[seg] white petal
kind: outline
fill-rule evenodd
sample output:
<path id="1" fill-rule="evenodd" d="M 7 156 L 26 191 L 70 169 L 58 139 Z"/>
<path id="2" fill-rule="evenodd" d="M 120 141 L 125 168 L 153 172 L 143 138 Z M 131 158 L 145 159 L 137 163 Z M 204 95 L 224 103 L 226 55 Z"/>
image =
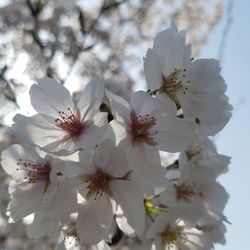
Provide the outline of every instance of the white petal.
<path id="1" fill-rule="evenodd" d="M 116 213 L 116 221 L 119 228 L 128 236 L 135 236 L 135 232 L 133 228 L 129 225 L 127 219 L 124 214 L 124 213 L 121 208 L 119 205 Z"/>
<path id="2" fill-rule="evenodd" d="M 160 235 L 156 235 L 154 242 L 155 248 L 155 250 L 163 250 L 165 248 L 163 244 L 162 239 Z"/>
<path id="3" fill-rule="evenodd" d="M 116 177 L 120 177 L 125 175 L 124 174 L 128 173 L 128 171 L 132 169 L 129 168 L 128 160 L 127 162 L 126 150 L 123 147 L 119 146 L 111 148 L 113 149 L 112 150 L 111 152 L 110 150 L 109 165 L 107 169 L 110 174 Z M 131 175 L 130 177 L 132 177 Z"/>
<path id="4" fill-rule="evenodd" d="M 41 147 L 43 147 L 52 143 L 57 142 L 61 140 L 65 137 L 65 132 L 54 124 L 49 122 L 45 117 L 46 116 L 39 115 L 35 115 L 31 117 L 27 117 L 20 115 L 16 115 L 14 119 L 15 123 L 12 127 L 14 133 L 17 138 L 23 142 L 32 143 L 37 145 Z"/>
<path id="5" fill-rule="evenodd" d="M 93 152 L 89 150 L 81 150 L 79 153 L 79 161 L 80 167 L 84 170 L 85 174 L 91 174 L 93 171 Z"/>
<path id="6" fill-rule="evenodd" d="M 82 168 L 80 167 L 79 163 L 70 161 L 64 161 L 57 159 L 56 159 L 51 162 L 51 166 L 50 177 L 51 182 L 55 183 L 59 183 L 65 180 L 66 179 L 83 174 L 84 174 L 84 172 Z"/>
<path id="7" fill-rule="evenodd" d="M 117 147 L 112 140 L 106 139 L 100 144 L 96 148 L 93 157 L 93 165 L 102 169 L 103 169 L 104 172 L 109 174 L 115 177 L 121 177 L 128 173 L 130 169 L 128 168 L 128 164 L 126 155 L 126 151 L 125 151 L 119 146 Z"/>
<path id="8" fill-rule="evenodd" d="M 169 152 L 177 152 L 185 149 L 192 140 L 197 128 L 195 123 L 186 121 L 183 119 L 172 117 L 161 117 L 163 118 L 157 120 L 156 130 L 159 132 L 154 136 L 155 141 L 158 143 L 158 148 L 161 150 Z"/>
<path id="9" fill-rule="evenodd" d="M 221 215 L 229 198 L 229 194 L 228 194 L 223 186 L 217 182 L 209 184 L 211 185 L 211 186 L 204 195 L 206 200 L 205 202 L 207 206 L 219 215 Z"/>
<path id="10" fill-rule="evenodd" d="M 103 137 L 102 138 L 102 139 L 99 143 L 99 144 L 103 141 L 108 139 L 114 141 L 112 142 L 116 143 L 115 133 L 114 132 L 110 124 L 110 123 L 108 123 L 107 128 Z M 111 123 L 112 121 L 113 121 L 112 119 Z"/>
<path id="11" fill-rule="evenodd" d="M 2 152 L 1 158 L 2 158 L 1 164 L 6 173 L 10 174 L 16 180 L 24 181 L 24 176 L 28 175 L 27 174 L 27 171 L 17 164 L 21 158 L 22 159 L 32 161 L 38 163 L 43 163 L 43 161 L 36 153 L 31 147 L 26 148 L 20 145 L 16 144 L 11 146 Z"/>
<path id="12" fill-rule="evenodd" d="M 227 172 L 228 170 L 228 166 L 230 163 L 231 157 L 230 157 L 223 155 L 217 154 L 215 155 L 211 154 L 210 157 L 209 157 L 212 164 L 212 165 L 209 166 L 214 172 L 216 176 L 220 176 L 219 175 Z M 207 164 L 209 163 L 207 162 L 206 162 Z M 202 166 L 202 163 L 201 164 Z"/>
<path id="13" fill-rule="evenodd" d="M 148 49 L 146 56 L 144 59 L 144 70 L 147 84 L 147 88 L 153 91 L 161 87 L 163 79 L 162 67 L 161 66 L 158 56 L 154 50 L 152 49 Z"/>
<path id="14" fill-rule="evenodd" d="M 181 246 L 180 247 L 186 250 L 192 249 L 197 250 L 209 250 L 213 248 L 213 244 L 211 240 L 203 234 L 201 233 L 203 232 L 194 228 L 193 228 L 186 232 L 185 233 L 187 237 L 187 238 L 186 242 L 182 242 Z"/>
<path id="15" fill-rule="evenodd" d="M 96 147 L 93 157 L 93 164 L 98 167 L 104 168 L 104 170 L 107 165 L 108 167 L 109 159 L 110 157 L 113 152 L 114 148 L 114 143 L 110 140 L 106 140 L 104 141 Z"/>
<path id="16" fill-rule="evenodd" d="M 78 234 L 82 243 L 92 244 L 96 244 L 108 236 L 112 224 L 113 218 L 112 207 L 110 202 L 107 196 L 103 195 L 104 196 L 98 196 L 96 200 L 92 197 L 82 206 L 79 212 L 77 219 L 76 226 Z"/>
<path id="17" fill-rule="evenodd" d="M 95 249 L 90 249 L 93 250 L 111 250 L 111 249 L 108 244 L 104 241 L 102 241 L 99 243 L 98 244 Z"/>
<path id="18" fill-rule="evenodd" d="M 119 180 L 111 182 L 110 188 L 113 196 L 117 203 L 121 206 L 125 216 L 127 217 L 128 223 L 128 224 L 132 226 L 137 234 L 142 234 L 144 230 L 145 222 L 145 211 L 143 199 L 144 198 L 142 193 L 138 188 L 136 184 L 131 181 L 120 181 Z"/>
<path id="19" fill-rule="evenodd" d="M 29 238 L 38 240 L 43 237 L 50 235 L 50 236 L 57 231 L 59 232 L 60 228 L 59 223 L 59 221 L 54 218 L 49 216 L 46 212 L 48 212 L 46 210 L 37 212 L 36 211 L 35 218 L 32 224 L 27 227 L 27 233 L 29 237 Z"/>
<path id="20" fill-rule="evenodd" d="M 168 186 L 164 192 L 160 194 L 160 198 L 161 204 L 165 204 L 164 205 L 171 208 L 176 206 L 177 204 L 177 196 L 176 189 L 172 184 Z"/>
<path id="21" fill-rule="evenodd" d="M 69 155 L 63 156 L 58 156 L 59 159 L 67 161 L 79 162 L 79 152 L 74 152 L 74 153 Z"/>
<path id="22" fill-rule="evenodd" d="M 38 84 L 35 84 L 31 86 L 30 93 L 31 103 L 34 108 L 35 108 L 37 112 L 54 117 L 58 117 L 58 111 L 67 111 L 69 107 L 73 113 L 74 109 L 74 105 L 70 94 L 68 90 L 61 84 L 52 79 L 48 78 L 44 78 L 40 80 L 39 79 Z"/>
<path id="23" fill-rule="evenodd" d="M 86 149 L 91 149 L 95 148 L 96 144 L 97 146 L 102 139 L 103 135 L 104 136 L 107 129 L 108 124 L 107 121 L 107 113 L 103 113 L 99 112 L 94 118 L 94 121 L 87 127 L 85 129 L 80 137 L 75 140 L 75 145 L 76 143 L 77 148 Z"/>
<path id="24" fill-rule="evenodd" d="M 157 54 L 160 60 L 163 70 L 162 69 L 164 76 L 168 76 L 175 68 L 179 69 L 182 68 L 184 59 L 185 57 L 185 41 L 181 35 L 179 35 L 175 29 L 171 28 L 166 30 L 165 30 L 157 34 L 156 39 L 155 37 L 153 48 Z"/>
<path id="25" fill-rule="evenodd" d="M 220 74 L 220 69 L 219 62 L 215 60 L 211 59 L 199 59 L 190 64 L 186 69 L 186 78 L 191 81 L 185 94 L 180 91 L 176 94 L 178 94 L 178 98 L 182 107 L 183 111 L 184 117 L 188 119 L 193 119 L 198 118 L 200 121 L 200 132 L 205 135 L 213 135 L 222 129 L 231 117 L 231 113 L 232 107 L 228 102 L 228 98 L 224 95 L 226 88 L 224 80 Z"/>
<path id="26" fill-rule="evenodd" d="M 139 91 L 131 94 L 131 107 L 134 112 L 139 116 L 140 115 L 144 116 L 148 114 L 151 114 L 156 108 L 157 103 L 155 99 L 147 93 L 143 91 Z"/>
<path id="27" fill-rule="evenodd" d="M 157 93 L 156 98 L 157 102 L 158 100 L 158 105 L 161 110 L 162 113 L 165 114 L 169 115 L 176 116 L 177 112 L 177 109 L 175 103 L 171 100 L 167 94 L 163 93 Z"/>
<path id="28" fill-rule="evenodd" d="M 157 250 L 154 248 L 152 248 L 152 241 L 149 241 L 141 240 L 140 239 L 134 243 L 133 246 L 133 250 Z"/>
<path id="29" fill-rule="evenodd" d="M 117 145 L 122 142 L 123 142 L 123 144 L 127 142 L 128 144 L 130 140 L 131 140 L 127 131 L 128 131 L 127 125 L 124 123 L 120 122 L 116 120 L 113 120 L 109 123 L 113 130 L 115 137 L 116 145 Z"/>
<path id="30" fill-rule="evenodd" d="M 168 215 L 164 214 L 160 214 L 156 219 L 149 229 L 147 234 L 147 238 L 150 239 L 154 239 L 157 234 L 161 234 L 165 229 L 167 225 L 170 220 L 169 221 Z"/>
<path id="31" fill-rule="evenodd" d="M 222 78 L 220 74 L 221 68 L 219 64 L 219 61 L 212 59 L 198 59 L 193 62 L 187 67 L 186 68 L 186 72 L 185 74 L 187 78 L 191 81 L 190 87 L 190 91 L 194 91 L 198 94 L 205 93 L 210 96 L 210 95 L 215 96 L 221 96 L 226 90 L 226 85 L 223 78 Z"/>
<path id="32" fill-rule="evenodd" d="M 165 170 L 161 167 L 160 158 L 158 151 L 153 147 L 148 146 L 144 145 L 144 147 L 134 147 L 128 148 L 128 151 L 127 155 L 130 162 L 131 169 L 134 171 L 134 177 L 137 183 L 146 195 L 146 196 L 150 196 L 160 192 L 164 190 L 168 184 L 167 178 L 164 178 L 165 174 L 164 172 Z"/>
<path id="33" fill-rule="evenodd" d="M 41 148 L 44 150 L 44 151 L 52 153 L 59 156 L 66 156 L 73 153 L 77 150 L 79 149 L 71 139 L 61 139 L 61 140 L 53 142 Z"/>
<path id="34" fill-rule="evenodd" d="M 121 97 L 110 92 L 106 90 L 106 94 L 109 100 L 111 105 L 112 113 L 117 121 L 124 122 L 124 121 L 128 123 L 130 122 L 130 117 L 131 109 L 129 104 L 126 100 Z"/>
<path id="35" fill-rule="evenodd" d="M 99 77 L 95 77 L 86 85 L 79 99 L 77 106 L 78 107 L 80 112 L 83 119 L 84 120 L 88 120 L 92 118 L 99 110 L 101 104 L 103 99 L 104 93 L 104 83 L 103 79 Z"/>
<path id="36" fill-rule="evenodd" d="M 46 214 L 51 216 L 51 217 L 55 219 L 57 218 L 61 221 L 68 217 L 70 213 L 76 212 L 78 207 L 77 202 L 77 192 L 78 188 L 81 184 L 84 181 L 79 177 L 72 177 L 74 178 L 67 179 L 56 187 L 57 191 L 49 201 L 46 208 L 47 208 Z"/>
<path id="37" fill-rule="evenodd" d="M 192 56 L 192 51 L 191 44 L 187 44 L 185 49 L 185 53 L 183 63 L 183 65 L 188 65 L 190 63 Z"/>
<path id="38" fill-rule="evenodd" d="M 207 96 L 206 97 L 202 97 L 192 94 L 187 93 L 185 98 L 180 97 L 180 103 L 183 108 L 184 118 L 189 119 L 195 120 L 197 117 L 199 120 L 199 131 L 201 135 L 212 136 L 219 132 L 228 122 L 232 115 L 231 110 L 232 112 L 232 106 L 228 102 L 227 98 L 224 96 L 216 98 Z"/>
<path id="39" fill-rule="evenodd" d="M 107 119 L 108 114 L 105 112 L 100 112 L 96 113 L 92 120 L 93 120 L 93 124 L 99 127 L 106 126 L 108 123 L 108 117 Z"/>
<path id="40" fill-rule="evenodd" d="M 10 213 L 10 217 L 15 221 L 17 221 L 30 214 L 40 209 L 43 202 L 44 196 L 44 184 L 43 182 L 39 183 L 31 184 L 24 183 L 18 184 L 13 181 L 13 182 L 10 183 L 10 188 L 12 191 L 11 196 L 11 200 L 6 211 Z"/>

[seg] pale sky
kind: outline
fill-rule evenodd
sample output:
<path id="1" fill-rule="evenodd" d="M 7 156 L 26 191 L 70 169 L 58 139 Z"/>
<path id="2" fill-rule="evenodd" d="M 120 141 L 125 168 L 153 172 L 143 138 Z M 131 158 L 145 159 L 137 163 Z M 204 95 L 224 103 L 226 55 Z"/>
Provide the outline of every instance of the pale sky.
<path id="1" fill-rule="evenodd" d="M 233 16 L 233 21 L 224 51 L 224 58 L 222 64 L 223 69 L 222 73 L 227 83 L 228 87 L 227 93 L 234 108 L 232 119 L 226 127 L 216 138 L 216 142 L 219 152 L 228 155 L 232 157 L 229 173 L 225 174 L 220 180 L 223 185 L 230 194 L 230 199 L 225 211 L 226 215 L 232 224 L 227 226 L 228 231 L 226 235 L 227 243 L 224 247 L 219 245 L 214 249 L 219 250 L 246 250 L 250 249 L 249 244 L 249 235 L 250 231 L 249 227 L 250 221 L 249 215 L 250 209 L 250 166 L 248 157 L 250 154 L 250 127 L 248 123 L 250 119 L 248 116 L 250 111 L 250 30 L 249 26 L 250 22 L 250 1 L 245 0 L 234 1 Z M 201 57 L 217 57 L 219 45 L 225 21 L 225 16 L 222 21 L 210 38 L 208 45 L 202 51 Z"/>

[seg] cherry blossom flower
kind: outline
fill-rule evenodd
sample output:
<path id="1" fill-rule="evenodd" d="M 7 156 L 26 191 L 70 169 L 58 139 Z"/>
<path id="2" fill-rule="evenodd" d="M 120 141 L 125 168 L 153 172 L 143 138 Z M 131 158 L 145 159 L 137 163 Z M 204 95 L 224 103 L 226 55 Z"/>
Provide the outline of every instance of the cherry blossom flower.
<path id="1" fill-rule="evenodd" d="M 228 103 L 228 99 L 225 95 L 226 86 L 224 80 L 220 74 L 220 69 L 219 62 L 213 59 L 205 59 L 191 60 L 191 46 L 185 42 L 185 34 L 182 32 L 178 33 L 176 28 L 173 27 L 158 33 L 154 41 L 153 49 L 149 49 L 144 60 L 144 67 L 147 84 L 152 93 L 156 93 L 158 98 L 164 103 L 164 99 L 169 98 L 176 104 L 177 108 L 182 110 L 185 119 L 192 120 L 196 122 L 199 126 L 201 135 L 214 135 L 220 131 L 227 123 L 231 116 L 232 107 Z"/>
<path id="2" fill-rule="evenodd" d="M 172 210 L 166 214 L 162 214 L 158 216 L 158 217 L 149 229 L 147 236 L 150 239 L 154 239 L 154 244 L 155 250 L 167 250 L 171 249 L 176 250 L 182 249 L 183 250 L 198 250 L 202 249 L 207 250 L 211 249 L 213 246 L 213 242 L 208 238 L 204 235 L 203 230 L 198 230 L 195 225 L 185 224 L 185 222 L 182 218 L 183 213 L 182 213 L 177 210 L 174 211 Z"/>
<path id="3" fill-rule="evenodd" d="M 194 167 L 196 172 L 199 171 L 201 175 L 209 176 L 215 179 L 220 175 L 228 171 L 228 166 L 230 162 L 230 157 L 224 155 L 218 154 L 218 153 L 214 144 L 210 139 L 206 137 L 196 136 L 186 150 L 182 152 L 179 157 L 180 166 L 184 166 L 188 165 L 190 168 Z"/>
<path id="4" fill-rule="evenodd" d="M 104 89 L 103 80 L 97 77 L 90 81 L 83 91 L 77 103 L 75 104 L 68 90 L 59 83 L 49 78 L 45 78 L 38 81 L 38 84 L 34 84 L 30 90 L 31 103 L 39 114 L 31 117 L 25 117 L 18 114 L 14 119 L 15 123 L 13 126 L 13 130 L 16 136 L 22 141 L 35 144 L 42 148 L 44 151 L 64 155 L 75 152 L 76 150 L 94 148 L 102 138 L 107 128 L 107 113 L 98 111 L 102 101 Z"/>
<path id="5" fill-rule="evenodd" d="M 8 206 L 8 213 L 13 220 L 16 221 L 47 206 L 51 199 L 55 196 L 59 183 L 63 181 L 66 177 L 64 169 L 61 162 L 52 158 L 51 156 L 47 155 L 35 148 L 21 146 L 16 144 L 8 148 L 2 152 L 2 159 L 1 163 L 3 168 L 7 174 L 11 175 L 13 179 L 10 184 L 9 189 L 11 200 Z"/>
<path id="6" fill-rule="evenodd" d="M 73 180 L 69 180 L 69 185 L 75 182 L 78 187 L 79 193 L 83 196 L 86 201 L 80 206 L 76 224 L 76 229 L 82 243 L 91 244 L 96 244 L 103 239 L 107 238 L 110 232 L 117 209 L 117 205 L 119 205 L 127 219 L 128 224 L 133 227 L 133 228 L 137 234 L 142 233 L 144 228 L 145 212 L 143 200 L 143 194 L 133 179 L 133 172 L 128 167 L 126 156 L 122 150 L 114 145 L 114 143 L 110 140 L 105 140 L 95 149 L 94 153 L 87 151 L 80 152 L 80 164 L 85 174 L 83 174 Z"/>
<path id="7" fill-rule="evenodd" d="M 147 195 L 152 195 L 166 185 L 166 180 L 164 177 L 164 172 L 160 162 L 160 158 L 158 150 L 162 150 L 170 152 L 178 152 L 185 148 L 189 143 L 194 133 L 196 128 L 195 124 L 176 117 L 174 113 L 170 112 L 169 115 L 165 116 L 158 104 L 157 100 L 146 93 L 142 91 L 131 94 L 131 100 L 130 104 L 123 99 L 110 93 L 106 93 L 109 96 L 112 109 L 115 119 L 109 124 L 112 126 L 115 136 L 116 143 L 126 148 L 131 167 L 134 170 L 138 181 Z"/>
<path id="8" fill-rule="evenodd" d="M 161 200 L 161 204 L 162 204 L 168 207 L 173 208 L 178 206 L 185 210 L 186 216 L 190 218 L 195 221 L 202 218 L 208 221 L 215 221 L 219 220 L 223 218 L 223 211 L 228 199 L 228 195 L 224 188 L 217 182 L 213 173 L 214 173 L 212 168 L 203 168 L 202 166 L 198 166 L 194 167 L 190 164 L 186 163 L 186 165 L 180 165 L 180 176 L 178 180 L 170 186 L 162 193 L 160 195 Z"/>

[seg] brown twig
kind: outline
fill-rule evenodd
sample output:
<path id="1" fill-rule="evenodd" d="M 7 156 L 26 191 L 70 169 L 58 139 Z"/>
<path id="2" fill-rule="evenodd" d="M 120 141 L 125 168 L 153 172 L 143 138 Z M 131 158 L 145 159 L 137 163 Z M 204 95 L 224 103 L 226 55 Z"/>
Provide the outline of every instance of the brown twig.
<path id="1" fill-rule="evenodd" d="M 79 50 L 71 65 L 69 70 L 66 76 L 62 81 L 61 79 L 61 83 L 64 84 L 68 79 L 72 73 L 74 69 L 76 64 L 77 64 L 79 58 L 82 51 L 86 51 L 85 47 L 84 49 L 84 44 L 85 44 L 87 39 L 89 36 L 93 31 L 95 27 L 103 13 L 104 9 L 106 5 L 107 0 L 104 0 L 101 8 L 97 17 L 93 22 L 90 28 L 86 33 L 85 31 L 85 37 L 82 45 L 81 46 L 81 50 L 79 47 Z M 93 46 L 92 44 L 91 49 Z"/>
<path id="2" fill-rule="evenodd" d="M 234 5 L 233 0 L 228 0 L 227 10 L 226 13 L 227 17 L 225 25 L 223 30 L 221 39 L 218 51 L 218 58 L 222 63 L 222 61 L 224 57 L 224 52 L 226 45 L 227 40 L 229 32 L 233 22 L 233 9 Z"/>

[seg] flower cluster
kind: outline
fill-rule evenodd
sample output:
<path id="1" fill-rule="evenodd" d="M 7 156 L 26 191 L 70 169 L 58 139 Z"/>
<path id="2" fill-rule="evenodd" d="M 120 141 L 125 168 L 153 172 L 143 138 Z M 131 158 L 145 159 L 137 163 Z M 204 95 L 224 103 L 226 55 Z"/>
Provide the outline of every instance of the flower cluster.
<path id="1" fill-rule="evenodd" d="M 159 33 L 144 59 L 144 67 L 148 91 L 133 92 L 127 100 L 106 89 L 104 79 L 96 77 L 89 82 L 77 98 L 73 97 L 65 87 L 54 80 L 47 78 L 41 79 L 30 88 L 30 100 L 37 114 L 30 117 L 15 115 L 12 131 L 20 143 L 11 146 L 2 153 L 2 167 L 12 178 L 9 187 L 11 199 L 6 212 L 15 223 L 33 213 L 34 218 L 27 228 L 28 236 L 35 240 L 42 239 L 55 245 L 56 249 L 109 249 L 115 245 L 120 236 L 120 247 L 125 246 L 129 249 L 159 250 L 170 249 L 212 249 L 216 243 L 224 244 L 224 237 L 226 217 L 222 214 L 229 195 L 217 180 L 218 176 L 226 172 L 231 158 L 218 154 L 214 145 L 208 137 L 217 134 L 226 124 L 230 118 L 232 108 L 225 93 L 226 86 L 220 72 L 219 62 L 212 59 L 204 59 L 192 60 L 191 55 L 191 45 L 186 43 L 184 34 L 173 27 Z M 180 153 L 177 160 L 164 166 L 162 159 L 168 153 Z"/>

